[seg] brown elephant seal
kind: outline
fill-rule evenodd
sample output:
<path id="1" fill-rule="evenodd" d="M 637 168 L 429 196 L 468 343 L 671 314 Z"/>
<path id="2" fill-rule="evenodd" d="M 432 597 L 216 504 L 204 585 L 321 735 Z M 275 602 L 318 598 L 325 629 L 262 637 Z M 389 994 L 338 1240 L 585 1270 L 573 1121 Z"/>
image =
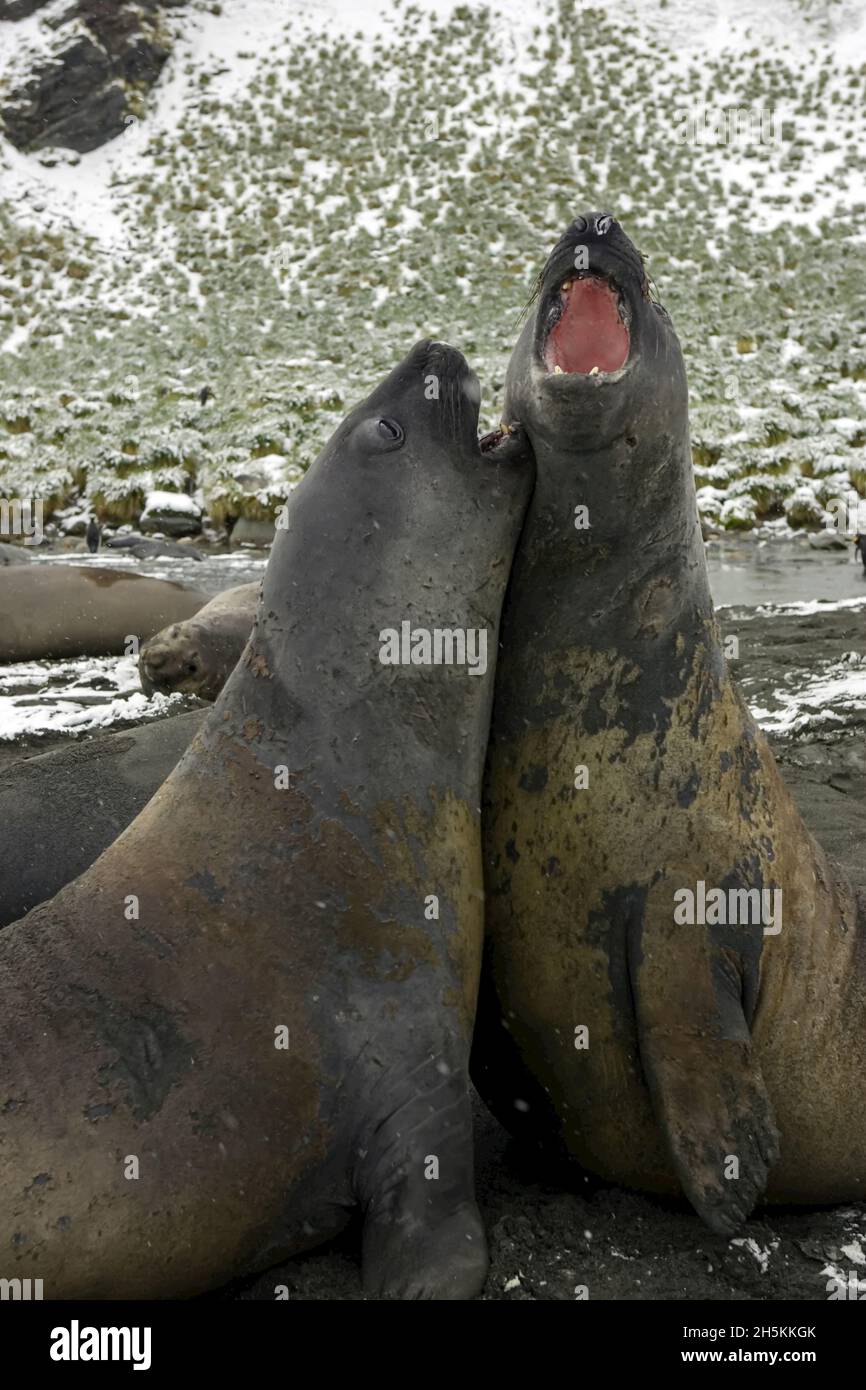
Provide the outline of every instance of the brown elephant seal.
<path id="1" fill-rule="evenodd" d="M 46 1298 L 177 1296 L 203 1290 L 327 1240 L 363 1209 L 363 1287 L 373 1296 L 464 1299 L 480 1291 L 486 1271 L 485 1239 L 474 1197 L 468 1060 L 483 932 L 480 791 L 502 596 L 531 483 L 531 454 L 516 440 L 482 453 L 477 438 L 478 384 L 459 352 L 424 342 L 344 421 L 291 498 L 288 529 L 277 531 L 252 640 L 187 753 L 142 813 L 84 876 L 0 934 L 0 1231 L 6 1276 L 42 1277 Z"/>
<path id="2" fill-rule="evenodd" d="M 208 602 L 207 594 L 172 581 L 153 579 L 108 568 L 44 564 L 13 568 L 0 572 L 0 663 L 88 655 L 122 654 L 130 635 L 143 642 L 164 627 L 189 618 Z"/>
<path id="3" fill-rule="evenodd" d="M 139 656 L 139 673 L 145 694 L 182 692 L 210 701 L 215 700 L 237 662 L 252 630 L 261 584 L 256 582 L 234 587 L 217 595 L 192 618 L 159 632 L 142 647 Z"/>
<path id="4" fill-rule="evenodd" d="M 587 1169 L 608 1180 L 659 1193 L 683 1191 L 713 1230 L 730 1232 L 764 1192 L 779 1201 L 828 1202 L 866 1197 L 866 946 L 852 890 L 805 829 L 767 747 L 725 665 L 711 599 L 691 472 L 685 367 L 670 319 L 650 297 L 641 257 L 610 215 L 591 213 L 570 227 L 544 267 L 533 308 L 508 367 L 505 418 L 522 422 L 536 455 L 538 481 L 517 554 L 504 615 L 485 796 L 489 951 L 473 1065 L 477 1086 L 511 1128 L 561 1143 Z"/>
<path id="5" fill-rule="evenodd" d="M 137 727 L 73 741 L 66 746 L 10 764 L 0 774 L 0 927 L 7 925 L 52 896 L 91 865 L 147 803 L 178 762 L 204 717 L 202 709 L 186 714 L 152 721 Z"/>

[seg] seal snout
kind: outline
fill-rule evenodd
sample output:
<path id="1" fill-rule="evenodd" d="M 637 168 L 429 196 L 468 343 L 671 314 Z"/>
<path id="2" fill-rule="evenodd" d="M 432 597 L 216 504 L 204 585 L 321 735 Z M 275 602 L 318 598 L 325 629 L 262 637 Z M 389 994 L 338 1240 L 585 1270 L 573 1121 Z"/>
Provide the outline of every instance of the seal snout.
<path id="1" fill-rule="evenodd" d="M 159 691 L 193 690 L 200 671 L 198 653 L 186 637 L 181 627 L 175 625 L 165 633 L 145 644 L 139 653 L 139 672 L 143 690 L 149 695 Z"/>
<path id="2" fill-rule="evenodd" d="M 477 380 L 462 352 L 448 344 L 436 340 L 426 339 L 417 343 L 410 356 L 410 363 L 412 367 L 426 374 L 432 375 L 447 383 L 462 382 L 466 379 Z"/>

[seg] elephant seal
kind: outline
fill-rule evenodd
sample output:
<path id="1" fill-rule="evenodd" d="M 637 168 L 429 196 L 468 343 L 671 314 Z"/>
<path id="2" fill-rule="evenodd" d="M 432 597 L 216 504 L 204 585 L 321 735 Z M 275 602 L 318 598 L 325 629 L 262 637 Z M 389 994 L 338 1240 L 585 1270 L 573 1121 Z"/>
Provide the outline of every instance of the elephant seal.
<path id="1" fill-rule="evenodd" d="M 137 727 L 70 742 L 67 746 L 10 764 L 0 775 L 0 927 L 6 926 L 52 896 L 91 865 L 136 816 L 179 761 L 204 717 L 204 710 L 153 721 Z"/>
<path id="2" fill-rule="evenodd" d="M 535 304 L 508 365 L 504 419 L 521 421 L 536 454 L 538 480 L 514 565 L 503 621 L 484 804 L 488 950 L 473 1063 L 476 1086 L 510 1128 L 563 1147 L 587 1169 L 608 1180 L 657 1193 L 684 1192 L 711 1228 L 727 1234 L 739 1225 L 762 1194 L 786 1202 L 828 1202 L 866 1197 L 866 977 L 863 921 L 850 886 L 809 834 L 727 669 L 711 600 L 693 484 L 684 362 L 667 312 L 651 299 L 641 257 L 610 214 L 586 214 L 567 230 L 542 271 Z"/>
<path id="3" fill-rule="evenodd" d="M 0 662 L 122 653 L 128 636 L 136 636 L 141 643 L 165 626 L 192 617 L 208 600 L 207 594 L 172 581 L 154 579 L 107 568 L 53 564 L 11 568 L 0 574 Z"/>
<path id="4" fill-rule="evenodd" d="M 151 539 L 137 534 L 110 538 L 107 542 L 108 548 L 123 550 L 140 560 L 148 560 L 160 557 L 178 558 L 201 562 L 202 558 L 201 554 L 191 546 L 172 541 Z"/>
<path id="5" fill-rule="evenodd" d="M 363 1209 L 363 1282 L 368 1294 L 404 1298 L 467 1298 L 480 1291 L 487 1267 L 484 1235 L 474 1198 L 468 1062 L 483 930 L 480 795 L 501 601 L 531 483 L 532 455 L 514 439 L 483 452 L 476 437 L 479 386 L 459 352 L 425 341 L 345 420 L 296 490 L 270 556 L 254 633 L 237 667 L 179 765 L 132 824 L 86 873 L 0 935 L 0 1233 L 7 1277 L 39 1272 L 47 1298 L 180 1296 L 203 1290 L 315 1245 L 344 1228 L 355 1205 Z M 450 664 L 434 660 L 445 648 L 425 639 L 442 630 L 451 634 Z"/>
<path id="6" fill-rule="evenodd" d="M 167 628 L 150 639 L 140 650 L 139 671 L 144 694 L 181 692 L 211 701 L 215 700 L 237 662 L 251 633 L 261 585 L 255 582 L 234 587 L 217 595 L 192 618 Z"/>
<path id="7" fill-rule="evenodd" d="M 25 564 L 31 561 L 32 557 L 23 546 L 14 545 L 0 541 L 0 566 Z"/>

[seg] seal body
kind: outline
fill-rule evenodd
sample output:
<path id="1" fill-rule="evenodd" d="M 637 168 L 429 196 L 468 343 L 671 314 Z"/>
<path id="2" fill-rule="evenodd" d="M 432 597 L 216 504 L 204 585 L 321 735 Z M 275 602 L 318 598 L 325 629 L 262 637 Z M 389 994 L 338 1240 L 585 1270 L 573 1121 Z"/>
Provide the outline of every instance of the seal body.
<path id="1" fill-rule="evenodd" d="M 692 478 L 684 365 L 670 319 L 649 295 L 641 258 L 611 216 L 591 213 L 568 229 L 541 275 L 537 301 L 510 361 L 505 418 L 522 421 L 536 455 L 538 480 L 517 555 L 504 616 L 485 796 L 489 956 L 480 1005 L 473 1074 L 482 1093 L 509 1127 L 563 1147 L 588 1169 L 609 1180 L 664 1194 L 682 1189 L 714 1230 L 734 1230 L 764 1191 L 782 1201 L 832 1201 L 866 1196 L 866 1127 L 853 1097 L 866 1094 L 866 978 L 856 896 L 804 827 L 767 747 L 726 667 L 711 601 Z"/>
<path id="2" fill-rule="evenodd" d="M 0 775 L 0 928 L 52 896 L 91 865 L 136 816 L 179 761 L 201 723 L 204 711 L 193 712 L 74 742 L 65 747 L 11 764 Z"/>
<path id="3" fill-rule="evenodd" d="M 0 662 L 93 655 L 122 654 L 129 635 L 144 641 L 165 626 L 188 619 L 207 602 L 207 594 L 171 581 L 153 579 L 112 569 L 54 565 L 12 566 L 0 575 Z"/>
<path id="4" fill-rule="evenodd" d="M 330 1238 L 362 1207 L 364 1286 L 374 1296 L 460 1298 L 478 1293 L 486 1270 L 485 1242 L 473 1190 L 468 1058 L 483 932 L 480 791 L 501 600 L 531 481 L 531 456 L 513 442 L 482 455 L 476 438 L 478 383 L 455 351 L 425 341 L 348 417 L 292 495 L 288 529 L 279 531 L 267 568 L 256 628 L 244 655 L 183 759 L 137 819 L 82 877 L 0 935 L 0 1234 L 11 1276 L 39 1269 L 47 1297 L 169 1296 L 202 1290 Z M 383 661 L 404 621 L 415 631 L 487 631 L 489 664 L 470 666 Z"/>
<path id="5" fill-rule="evenodd" d="M 147 694 L 182 692 L 207 700 L 215 700 L 237 662 L 252 630 L 260 588 L 259 582 L 234 587 L 219 594 L 201 609 L 193 618 L 165 629 L 149 640 L 140 650 L 139 669 L 143 691 Z"/>
<path id="6" fill-rule="evenodd" d="M 168 557 L 191 560 L 200 562 L 202 558 L 200 552 L 190 545 L 166 540 L 150 539 L 139 534 L 114 537 L 107 541 L 108 548 L 120 550 L 140 560 L 148 560 L 160 557 Z"/>

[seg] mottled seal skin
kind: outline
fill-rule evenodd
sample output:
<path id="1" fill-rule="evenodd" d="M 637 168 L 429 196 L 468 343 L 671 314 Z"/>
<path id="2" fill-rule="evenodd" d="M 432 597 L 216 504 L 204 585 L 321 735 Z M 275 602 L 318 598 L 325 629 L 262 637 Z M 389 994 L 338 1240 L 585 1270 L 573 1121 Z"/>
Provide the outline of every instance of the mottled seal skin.
<path id="1" fill-rule="evenodd" d="M 550 257 L 507 373 L 505 419 L 521 421 L 533 447 L 539 473 L 505 603 L 486 786 L 484 827 L 488 947 L 473 1066 L 477 1087 L 510 1128 L 565 1149 L 602 1178 L 658 1193 L 684 1192 L 714 1231 L 735 1230 L 764 1191 L 777 1200 L 826 1202 L 866 1197 L 866 1127 L 856 1095 L 866 1101 L 866 979 L 853 892 L 806 830 L 724 661 L 707 578 L 691 468 L 685 366 L 669 316 L 650 296 L 641 258 L 610 214 L 588 214 L 570 227 Z M 674 894 L 703 880 L 708 889 L 783 889 L 782 931 L 765 935 L 763 925 L 676 925 Z"/>
<path id="2" fill-rule="evenodd" d="M 532 478 L 531 454 L 516 440 L 482 454 L 477 441 L 478 385 L 459 352 L 425 341 L 347 418 L 291 497 L 288 528 L 276 534 L 253 638 L 191 747 L 148 806 L 87 873 L 0 935 L 0 1238 L 6 1278 L 38 1270 L 46 1297 L 166 1296 L 192 1294 L 321 1242 L 343 1229 L 354 1207 L 363 1209 L 363 1282 L 370 1296 L 465 1299 L 481 1290 L 487 1251 L 474 1195 L 468 1063 L 483 931 L 480 795 L 501 601 Z M 457 666 L 383 666 L 380 633 L 408 619 L 414 628 L 486 628 L 491 662 L 483 676 Z"/>
<path id="3" fill-rule="evenodd" d="M 177 764 L 205 716 L 203 710 L 151 722 L 135 728 L 86 738 L 59 749 L 11 764 L 0 775 L 0 927 L 7 925 L 49 898 L 89 867 L 132 821 Z"/>
<path id="4" fill-rule="evenodd" d="M 252 630 L 261 585 L 255 582 L 234 587 L 217 595 L 192 618 L 181 624 L 175 624 L 154 636 L 140 649 L 139 670 L 142 688 L 147 695 L 178 692 L 193 695 L 208 701 L 215 700 L 241 655 Z"/>
<path id="5" fill-rule="evenodd" d="M 48 565 L 13 566 L 0 572 L 0 663 L 51 658 L 123 654 L 129 635 L 145 641 L 166 625 L 192 617 L 208 600 L 207 594 L 180 584 L 106 568 L 54 564 Z"/>

